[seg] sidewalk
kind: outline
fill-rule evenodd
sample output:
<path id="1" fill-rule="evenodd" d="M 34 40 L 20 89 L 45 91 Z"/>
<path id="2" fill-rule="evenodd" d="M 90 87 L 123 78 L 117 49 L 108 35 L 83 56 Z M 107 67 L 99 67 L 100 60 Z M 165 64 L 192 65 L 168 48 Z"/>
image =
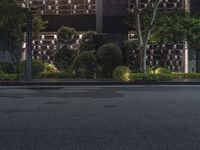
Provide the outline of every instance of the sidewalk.
<path id="1" fill-rule="evenodd" d="M 35 79 L 31 81 L 6 81 L 0 82 L 0 86 L 39 86 L 43 85 L 46 86 L 78 86 L 97 85 L 200 85 L 200 80 L 192 80 L 186 79 L 182 80 L 164 81 L 146 81 L 128 82 L 124 82 L 114 81 L 111 79 L 95 79 L 97 80 L 89 79 Z"/>

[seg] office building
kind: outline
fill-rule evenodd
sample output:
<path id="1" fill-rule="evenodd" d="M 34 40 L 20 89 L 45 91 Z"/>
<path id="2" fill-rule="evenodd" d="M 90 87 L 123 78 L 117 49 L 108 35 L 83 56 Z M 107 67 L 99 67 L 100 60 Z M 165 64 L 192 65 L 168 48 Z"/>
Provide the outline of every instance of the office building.
<path id="1" fill-rule="evenodd" d="M 74 27 L 78 31 L 86 31 L 91 30 L 106 34 L 125 35 L 130 38 L 133 31 L 129 31 L 123 20 L 128 14 L 132 10 L 134 9 L 135 0 L 31 0 L 31 5 L 37 8 L 38 12 L 42 15 L 43 19 L 48 21 L 48 24 L 44 32 L 40 34 L 39 38 L 33 41 L 33 58 L 40 59 L 46 62 L 52 63 L 54 53 L 60 47 L 57 38 L 56 31 L 62 26 Z M 163 56 L 161 56 L 158 45 L 149 45 L 147 52 L 147 64 L 150 66 L 155 66 L 163 64 L 167 67 L 174 71 L 188 72 L 188 54 L 187 43 L 183 42 L 181 43 L 172 43 L 167 45 L 163 45 L 166 49 L 166 53 L 163 61 Z M 182 9 L 186 10 L 190 7 L 188 0 L 162 0 L 159 7 L 161 9 Z M 140 0 L 140 5 L 141 9 L 145 7 L 149 0 Z M 135 63 L 133 59 L 133 64 Z M 133 49 L 133 53 L 135 52 Z"/>

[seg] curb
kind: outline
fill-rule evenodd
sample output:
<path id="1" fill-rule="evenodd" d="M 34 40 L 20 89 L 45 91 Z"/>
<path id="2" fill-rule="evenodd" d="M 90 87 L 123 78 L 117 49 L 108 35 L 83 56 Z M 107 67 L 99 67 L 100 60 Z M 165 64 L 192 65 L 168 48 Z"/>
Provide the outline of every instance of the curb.
<path id="1" fill-rule="evenodd" d="M 166 82 L 158 81 L 152 82 L 154 81 L 145 82 L 147 81 L 135 82 L 125 82 L 107 81 L 66 81 L 52 82 L 48 82 L 30 81 L 21 81 L 17 82 L 0 82 L 0 86 L 79 86 L 102 85 L 136 85 L 200 85 L 200 83 L 198 80 L 197 82 L 193 81 L 186 81 L 184 82 L 180 81 L 176 81 Z"/>

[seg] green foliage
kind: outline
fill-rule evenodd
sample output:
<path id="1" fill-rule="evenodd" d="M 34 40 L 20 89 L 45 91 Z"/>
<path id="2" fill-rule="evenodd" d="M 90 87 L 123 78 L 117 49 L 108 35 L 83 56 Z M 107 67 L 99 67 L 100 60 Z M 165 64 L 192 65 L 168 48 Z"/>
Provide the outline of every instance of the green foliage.
<path id="1" fill-rule="evenodd" d="M 97 33 L 94 31 L 87 31 L 89 32 L 84 32 L 80 43 L 80 52 L 85 51 L 95 51 L 97 48 L 97 42 L 96 44 L 97 40 Z"/>
<path id="2" fill-rule="evenodd" d="M 0 3 L 0 49 L 3 50 L 8 51 L 9 54 L 16 72 L 17 70 L 18 72 L 21 56 L 23 52 L 22 45 L 24 41 L 24 33 L 26 28 L 27 22 L 27 10 L 26 10 L 19 5 L 19 0 L 1 0 Z M 36 35 L 40 30 L 43 27 L 41 17 L 39 19 L 39 15 L 34 15 L 33 20 L 33 35 Z"/>
<path id="3" fill-rule="evenodd" d="M 81 52 L 80 55 L 77 56 L 74 62 L 73 67 L 73 68 L 78 76 L 83 77 L 89 78 L 93 78 L 95 73 L 96 73 L 97 67 L 97 60 L 95 56 L 90 52 L 88 51 L 83 51 L 85 52 Z"/>
<path id="4" fill-rule="evenodd" d="M 44 64 L 45 68 L 45 72 L 50 73 L 55 73 L 60 71 L 54 66 L 56 65 L 46 63 Z"/>
<path id="5" fill-rule="evenodd" d="M 33 76 L 35 78 L 75 78 L 77 77 L 73 74 L 69 72 L 42 72 L 44 73 L 40 73 Z"/>
<path id="6" fill-rule="evenodd" d="M 112 75 L 113 69 L 122 64 L 123 59 L 123 55 L 121 50 L 117 45 L 110 43 L 111 44 L 106 44 L 100 47 L 97 52 L 97 56 L 99 64 L 102 66 L 102 71 L 104 76 L 107 77 L 111 77 Z"/>
<path id="7" fill-rule="evenodd" d="M 33 74 L 37 74 L 43 72 L 44 72 L 45 68 L 44 64 L 39 60 L 33 59 L 32 62 L 32 72 Z M 26 60 L 22 62 L 21 65 L 21 72 L 27 73 L 26 72 L 27 61 Z"/>
<path id="8" fill-rule="evenodd" d="M 162 67 L 150 67 L 152 68 L 148 67 L 147 69 L 147 73 L 152 74 L 171 74 L 172 73 L 170 69 Z"/>
<path id="9" fill-rule="evenodd" d="M 4 73 L 1 69 L 0 72 L 0 76 L 4 74 Z"/>
<path id="10" fill-rule="evenodd" d="M 171 70 L 167 68 L 162 67 L 158 67 L 157 69 L 156 67 L 154 73 L 157 74 L 171 74 Z"/>
<path id="11" fill-rule="evenodd" d="M 11 63 L 7 62 L 0 62 L 0 70 L 4 71 L 3 72 L 8 74 L 15 73 L 15 69 L 13 65 Z"/>
<path id="12" fill-rule="evenodd" d="M 139 57 L 134 57 L 137 55 L 139 55 L 139 51 L 137 51 L 137 43 L 135 42 L 130 41 L 126 41 L 124 44 L 124 56 L 125 64 L 131 68 L 132 70 L 136 70 L 139 69 Z M 137 63 L 133 64 L 133 61 Z M 135 53 L 132 52 L 135 51 Z"/>
<path id="13" fill-rule="evenodd" d="M 60 70 L 68 70 L 73 63 L 74 59 L 76 56 L 76 52 L 74 50 L 70 49 L 65 46 L 66 47 L 64 47 L 57 51 L 56 52 L 54 56 L 54 61 L 53 61 L 56 68 L 58 68 Z"/>
<path id="14" fill-rule="evenodd" d="M 147 67 L 147 70 L 146 70 L 148 74 L 155 74 L 155 69 L 150 67 Z"/>
<path id="15" fill-rule="evenodd" d="M 40 14 L 37 13 L 33 14 L 33 16 L 32 25 L 33 23 L 32 27 L 33 25 L 33 37 L 34 39 L 37 38 L 38 34 L 39 36 L 40 31 L 45 29 L 48 22 L 49 21 L 43 21 L 43 20 Z"/>
<path id="16" fill-rule="evenodd" d="M 59 29 L 57 33 L 58 37 L 58 41 L 62 43 L 63 44 L 70 45 L 75 43 L 78 38 L 78 34 L 76 30 L 73 28 L 66 27 L 63 27 L 59 28 Z"/>
<path id="17" fill-rule="evenodd" d="M 180 11 L 159 11 L 158 16 L 157 14 L 156 20 L 153 27 L 153 33 L 151 37 L 151 41 L 153 42 L 160 43 L 173 43 L 183 41 L 186 39 L 193 45 L 199 45 L 200 37 L 200 18 L 199 16 L 195 16 L 191 14 Z"/>
<path id="18" fill-rule="evenodd" d="M 169 81 L 173 79 L 173 76 L 169 74 L 150 74 L 136 73 L 132 73 L 130 76 L 130 81 Z"/>
<path id="19" fill-rule="evenodd" d="M 119 66 L 115 68 L 113 72 L 113 79 L 118 81 L 122 81 L 126 82 L 129 81 L 129 76 L 131 72 L 131 70 L 126 66 Z"/>
<path id="20" fill-rule="evenodd" d="M 18 75 L 16 74 L 7 74 L 1 73 L 1 70 L 0 73 L 0 81 L 14 81 L 19 79 Z"/>
<path id="21" fill-rule="evenodd" d="M 176 79 L 200 79 L 200 73 L 186 73 L 188 74 L 182 73 L 172 73 L 173 78 Z"/>

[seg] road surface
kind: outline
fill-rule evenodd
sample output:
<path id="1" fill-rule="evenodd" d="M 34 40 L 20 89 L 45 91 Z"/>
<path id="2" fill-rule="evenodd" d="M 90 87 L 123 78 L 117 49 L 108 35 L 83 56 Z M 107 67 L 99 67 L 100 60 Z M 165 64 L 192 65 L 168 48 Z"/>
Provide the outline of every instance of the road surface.
<path id="1" fill-rule="evenodd" d="M 88 86 L 56 87 L 28 87 L 0 87 L 0 149 L 3 150 L 196 150 L 200 149 L 200 86 Z"/>

